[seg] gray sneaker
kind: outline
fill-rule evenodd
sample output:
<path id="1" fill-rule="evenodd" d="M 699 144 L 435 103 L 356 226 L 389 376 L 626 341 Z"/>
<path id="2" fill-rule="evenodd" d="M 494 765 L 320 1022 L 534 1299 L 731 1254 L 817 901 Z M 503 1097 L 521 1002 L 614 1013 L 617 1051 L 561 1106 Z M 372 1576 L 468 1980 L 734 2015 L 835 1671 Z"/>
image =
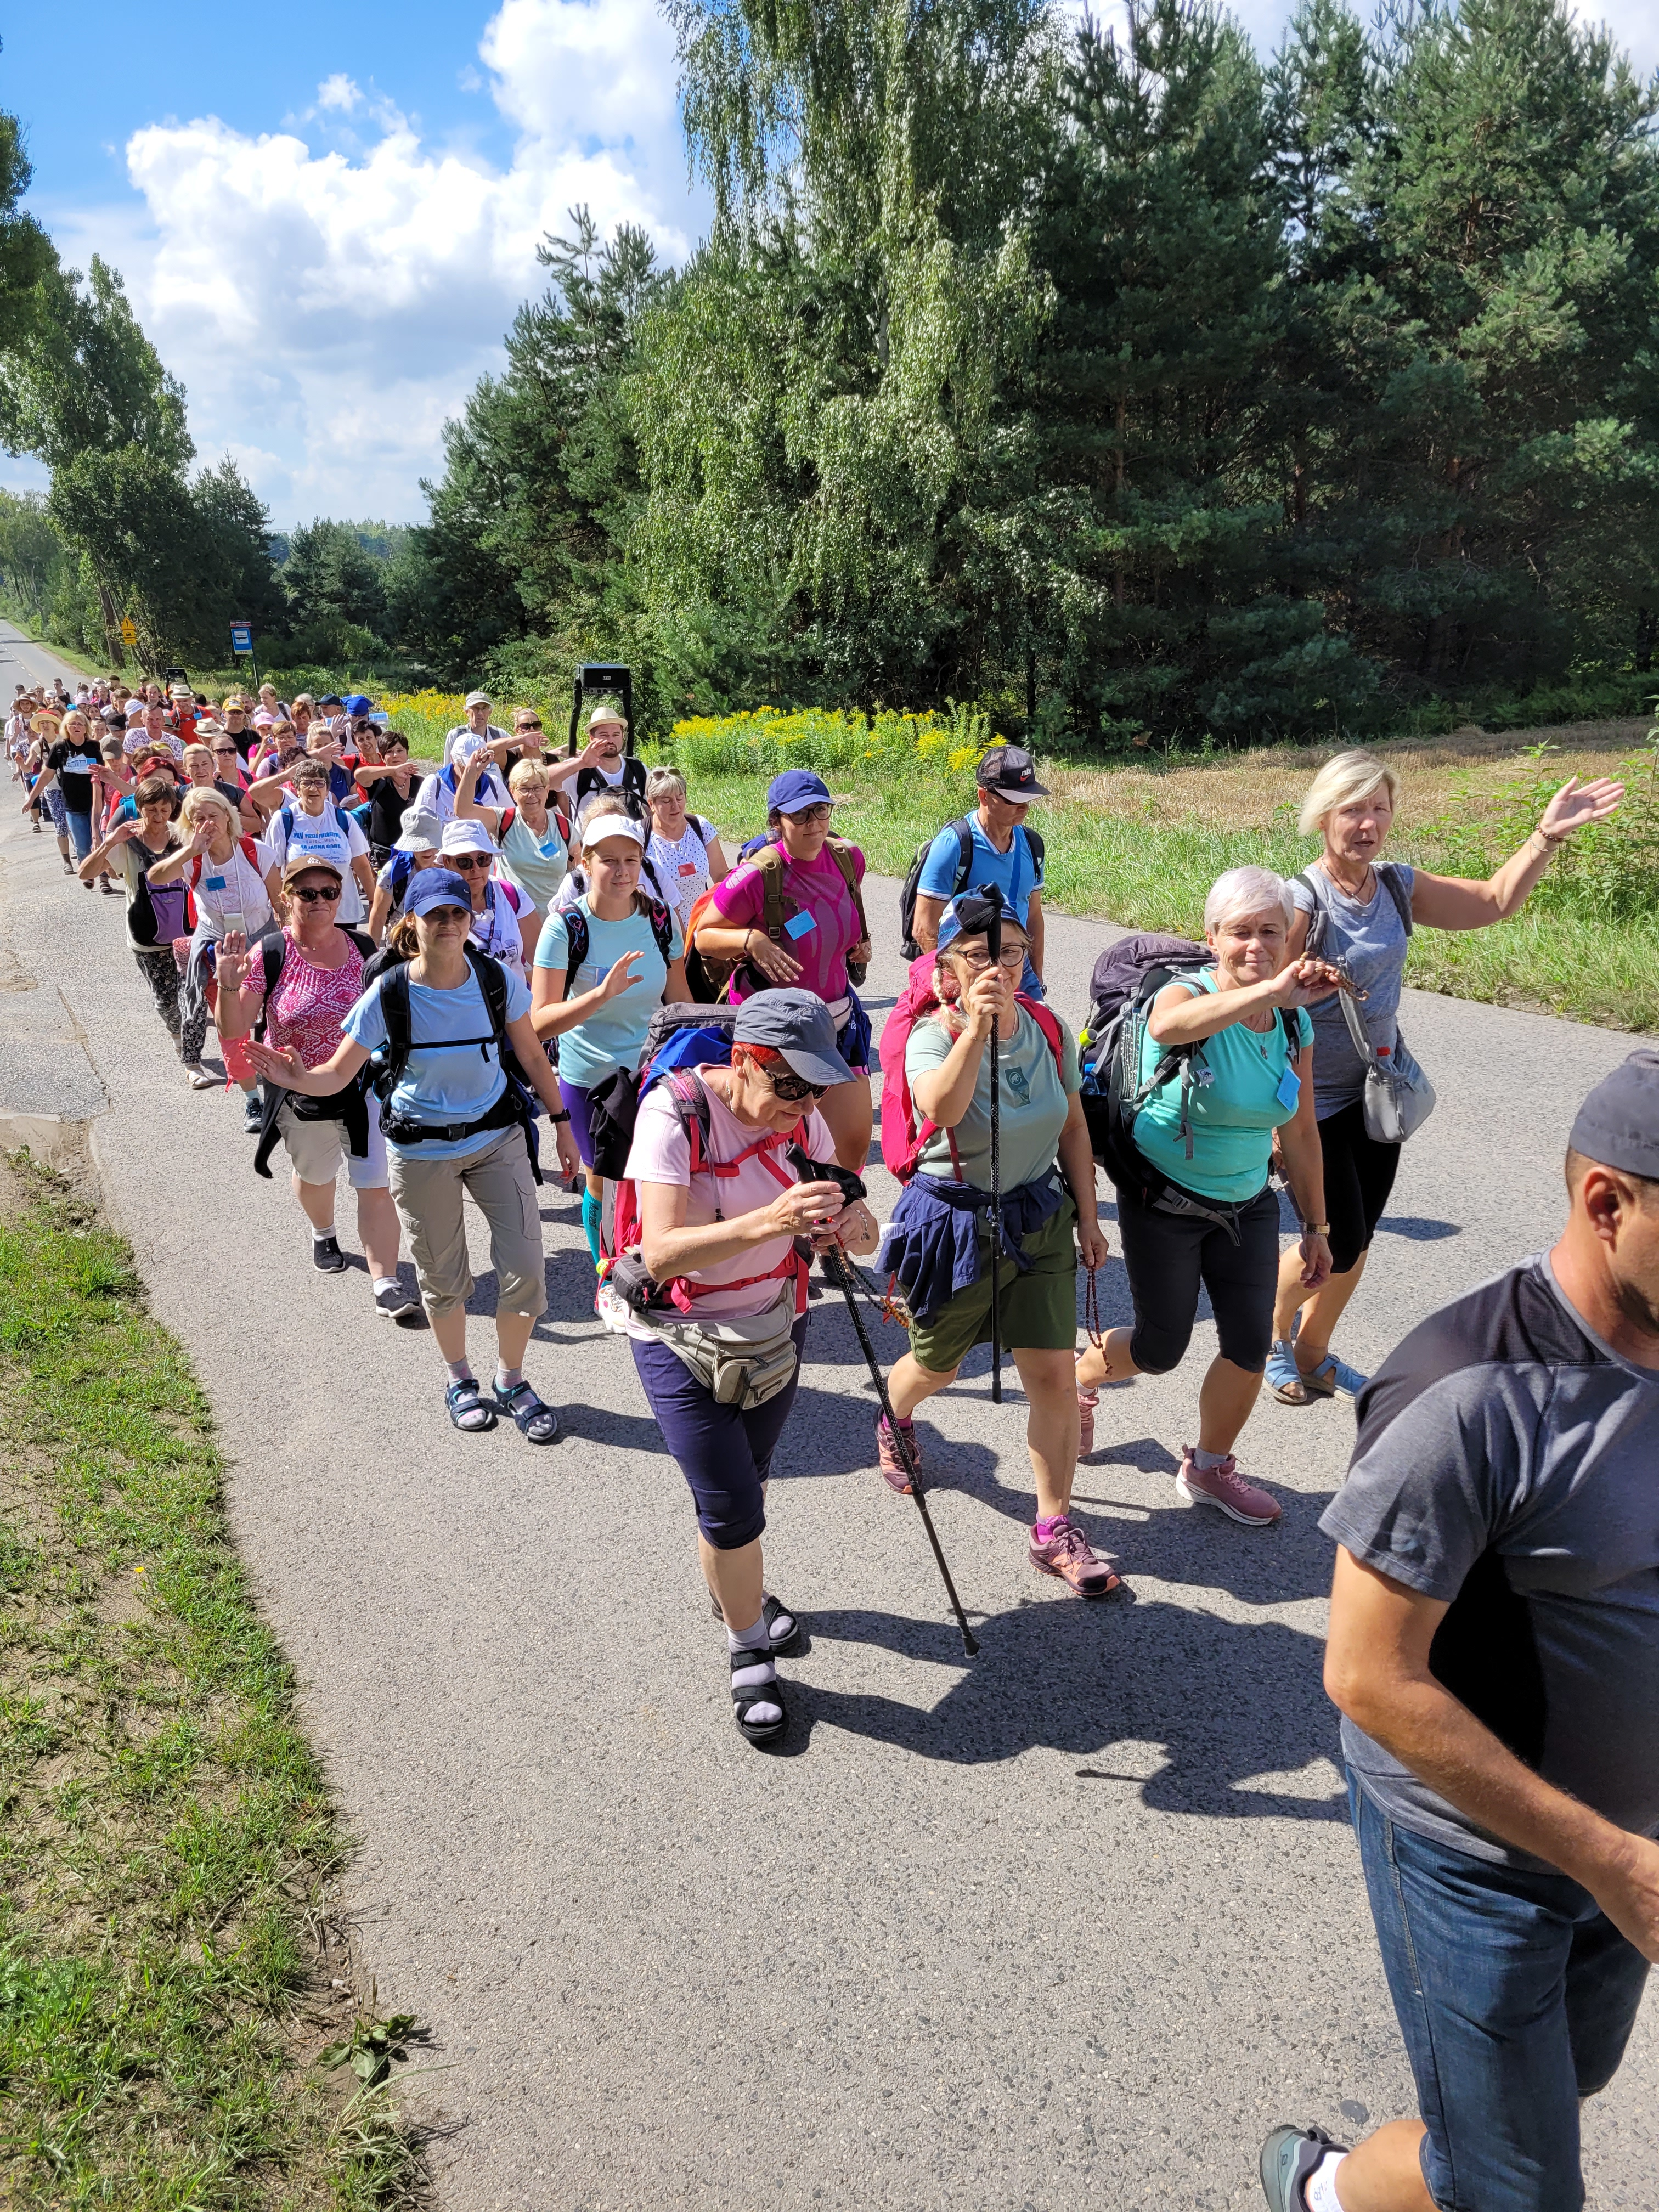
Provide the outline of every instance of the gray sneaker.
<path id="1" fill-rule="evenodd" d="M 1307 2212 L 1304 2185 L 1328 2151 L 1345 2152 L 1348 2147 L 1340 2144 L 1319 2128 L 1298 2129 L 1285 2124 L 1273 2130 L 1264 2143 L 1260 2155 L 1259 2168 L 1264 2194 L 1272 2212 Z"/>

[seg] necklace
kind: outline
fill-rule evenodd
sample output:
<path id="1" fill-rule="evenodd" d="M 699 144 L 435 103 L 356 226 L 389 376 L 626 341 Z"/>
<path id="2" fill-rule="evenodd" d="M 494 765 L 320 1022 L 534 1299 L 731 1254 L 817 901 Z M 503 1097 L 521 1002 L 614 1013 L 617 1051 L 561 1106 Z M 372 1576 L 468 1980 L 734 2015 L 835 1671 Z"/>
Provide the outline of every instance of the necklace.
<path id="1" fill-rule="evenodd" d="M 1371 862 L 1365 863 L 1357 888 L 1346 884 L 1333 866 L 1328 854 L 1321 855 L 1320 865 L 1330 881 L 1344 896 L 1357 904 L 1366 904 L 1376 893 L 1375 871 Z M 1368 882 L 1370 887 L 1369 896 L 1366 890 Z"/>

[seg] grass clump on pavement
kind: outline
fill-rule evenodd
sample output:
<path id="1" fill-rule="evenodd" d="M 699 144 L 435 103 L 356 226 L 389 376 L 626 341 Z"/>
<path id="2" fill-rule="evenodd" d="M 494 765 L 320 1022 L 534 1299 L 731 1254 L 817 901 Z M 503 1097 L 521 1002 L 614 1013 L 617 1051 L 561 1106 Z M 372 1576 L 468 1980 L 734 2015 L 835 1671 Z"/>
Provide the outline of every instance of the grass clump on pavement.
<path id="1" fill-rule="evenodd" d="M 1610 823 L 1584 832 L 1555 860 L 1520 916 L 1469 933 L 1425 930 L 1413 936 L 1407 980 L 1421 988 L 1638 1030 L 1659 1031 L 1659 741 L 1640 724 L 1613 723 L 1494 738 L 1477 730 L 1375 747 L 1403 776 L 1403 804 L 1388 852 L 1438 872 L 1483 877 L 1520 846 L 1565 777 L 1622 776 L 1628 787 L 1624 807 Z M 1224 869 L 1255 861 L 1290 877 L 1313 863 L 1318 844 L 1296 832 L 1301 796 L 1328 746 L 1182 756 L 1108 769 L 1040 764 L 1054 797 L 1031 811 L 1047 844 L 1047 906 L 1137 927 L 1200 934 L 1205 894 Z M 903 877 L 921 840 L 973 805 L 972 744 L 957 744 L 933 717 L 886 717 L 856 742 L 840 717 L 795 717 L 681 724 L 665 752 L 686 769 L 691 804 L 732 837 L 760 828 L 773 762 L 816 768 L 848 801 L 836 813 L 836 830 L 861 846 L 877 872 Z M 896 927 L 896 916 L 875 915 L 874 928 Z"/>
<path id="2" fill-rule="evenodd" d="M 352 2031 L 354 2006 L 319 1964 L 331 1948 L 325 1893 L 344 1846 L 319 1768 L 295 1722 L 291 1674 L 255 1609 L 226 1529 L 210 1412 L 180 1346 L 148 1315 L 130 1251 L 67 1182 L 20 1154 L 0 1164 L 0 2202 L 21 2207 L 118 2206 L 125 2212 L 220 2212 L 219 2208 L 364 2207 L 408 2202 L 420 2168 L 380 2089 L 349 2106 L 309 2063 L 320 2045 Z"/>

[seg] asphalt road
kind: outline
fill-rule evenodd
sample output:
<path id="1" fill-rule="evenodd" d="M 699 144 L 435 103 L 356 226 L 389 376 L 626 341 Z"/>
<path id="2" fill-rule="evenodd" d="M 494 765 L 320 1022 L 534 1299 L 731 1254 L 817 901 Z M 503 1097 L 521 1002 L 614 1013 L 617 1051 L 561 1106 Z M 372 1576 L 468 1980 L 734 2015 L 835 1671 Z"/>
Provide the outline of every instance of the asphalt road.
<path id="1" fill-rule="evenodd" d="M 319 1278 L 288 1191 L 254 1181 L 232 1100 L 191 1094 L 121 943 L 116 906 L 70 884 L 9 804 L 0 824 L 2 1104 L 83 1115 L 96 1081 L 95 1153 L 161 1318 L 187 1340 L 223 1426 L 236 1534 L 303 1686 L 306 1714 L 362 1850 L 347 1887 L 384 2008 L 411 2008 L 436 2029 L 434 2100 L 461 2126 L 434 2147 L 443 2212 L 750 2207 L 1021 2212 L 1257 2204 L 1256 2147 L 1278 2119 L 1316 2120 L 1341 2134 L 1412 2108 L 1344 1810 L 1318 1662 L 1330 1553 L 1315 1522 L 1346 1460 L 1349 1406 L 1259 1409 L 1240 1457 L 1285 1498 L 1284 1524 L 1256 1534 L 1180 1505 L 1170 1482 L 1212 1338 L 1206 1322 L 1182 1372 L 1103 1399 L 1098 1450 L 1077 1486 L 1080 1516 L 1127 1573 L 1133 1600 L 1086 1607 L 1030 1573 L 1022 1406 L 990 1407 L 983 1367 L 923 1419 L 938 1525 L 984 1648 L 965 1662 L 911 1505 L 888 1495 L 871 1466 L 872 1405 L 843 1311 L 821 1304 L 773 1492 L 769 1580 L 808 1620 L 811 1650 L 789 1666 L 793 1756 L 757 1756 L 731 1728 L 722 1644 L 696 1571 L 688 1497 L 646 1410 L 624 1344 L 598 1329 L 574 1205 L 544 1192 L 550 1304 L 527 1364 L 568 1431 L 553 1450 L 449 1431 L 432 1340 L 374 1319 L 363 1273 Z M 1341 1352 L 1369 1367 L 1427 1310 L 1553 1236 L 1564 1136 L 1581 1093 L 1630 1048 L 1617 1035 L 1410 994 L 1404 1022 L 1443 1103 L 1411 1151 Z M 1647 2212 L 1659 2163 L 1659 2042 L 1650 2003 L 1621 2077 L 1585 2121 L 1592 2204 Z M 1054 921 L 1048 965 L 1059 1005 L 1075 1021 L 1103 927 Z M 55 1053 L 14 1016 L 48 987 L 64 1017 Z M 1105 1277 L 1110 1318 L 1128 1311 L 1116 1261 Z M 878 1009 L 898 977 L 890 957 L 872 978 Z"/>

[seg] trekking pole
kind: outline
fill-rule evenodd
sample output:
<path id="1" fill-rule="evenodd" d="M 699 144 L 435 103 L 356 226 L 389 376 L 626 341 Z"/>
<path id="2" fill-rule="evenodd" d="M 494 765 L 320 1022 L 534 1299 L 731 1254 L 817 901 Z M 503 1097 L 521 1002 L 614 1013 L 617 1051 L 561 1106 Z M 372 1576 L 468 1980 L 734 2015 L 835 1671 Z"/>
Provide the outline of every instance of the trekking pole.
<path id="1" fill-rule="evenodd" d="M 989 1089 L 991 1188 L 990 1315 L 991 1328 L 991 1401 L 994 1406 L 1002 1404 L 1000 1276 L 999 1267 L 1001 1224 L 1000 1136 L 1000 1020 L 994 1020 L 991 1034 Z M 981 894 L 989 901 L 992 910 L 987 929 L 988 951 L 993 974 L 1000 974 L 1003 895 L 996 884 L 984 885 Z"/>
<path id="2" fill-rule="evenodd" d="M 912 1444 L 894 1414 L 888 1388 L 857 1302 L 846 1256 L 836 1248 L 826 1255 L 836 1281 L 844 1296 L 858 1340 L 877 1390 L 882 1414 L 902 1461 L 913 1498 L 920 1512 L 968 1657 L 976 1656 L 981 1646 L 969 1626 L 931 1516 Z M 815 1173 L 823 1174 L 822 1164 L 815 1164 Z"/>

